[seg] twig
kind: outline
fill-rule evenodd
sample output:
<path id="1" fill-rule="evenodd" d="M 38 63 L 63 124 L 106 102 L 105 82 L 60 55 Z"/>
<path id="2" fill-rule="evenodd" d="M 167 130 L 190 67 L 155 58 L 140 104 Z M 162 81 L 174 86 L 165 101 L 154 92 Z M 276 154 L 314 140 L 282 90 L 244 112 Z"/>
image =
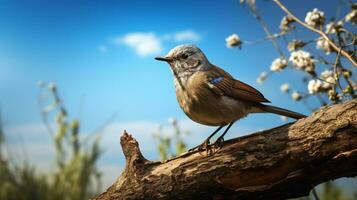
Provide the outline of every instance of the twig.
<path id="1" fill-rule="evenodd" d="M 249 4 L 249 7 L 251 11 L 252 12 L 254 17 L 256 18 L 263 28 L 263 29 L 266 34 L 268 39 L 272 42 L 274 47 L 278 53 L 279 53 L 281 57 L 285 58 L 283 51 L 281 49 L 275 39 L 273 34 L 270 31 L 267 25 L 263 19 L 259 14 L 257 8 L 256 9 L 255 5 Z"/>
<path id="2" fill-rule="evenodd" d="M 255 41 L 243 41 L 244 44 L 253 45 L 257 44 L 270 40 L 270 41 L 276 39 L 285 35 L 287 34 L 285 33 L 281 33 L 277 34 L 274 34 L 270 36 L 268 36 L 262 39 Z"/>
<path id="3" fill-rule="evenodd" d="M 339 75 L 337 67 L 337 65 L 341 64 L 340 63 L 340 57 L 342 48 L 340 48 L 336 57 L 336 58 L 335 62 L 333 66 L 334 72 L 334 76 L 335 75 L 337 76 L 333 78 L 337 80 L 335 80 L 337 85 L 341 90 L 342 92 L 343 90 L 343 89 L 339 81 Z M 336 93 L 336 89 L 334 85 L 334 89 Z"/>
<path id="4" fill-rule="evenodd" d="M 337 53 L 341 47 L 336 46 L 336 44 L 330 40 L 330 38 L 321 30 L 316 29 L 313 27 L 305 23 L 298 18 L 289 11 L 280 1 L 281 0 L 273 0 L 283 11 L 293 18 L 296 22 L 300 24 L 306 28 L 312 31 L 321 35 Z M 357 62 L 354 57 L 349 54 L 345 50 L 341 49 L 341 55 L 342 55 L 348 59 L 356 68 L 357 66 Z"/>

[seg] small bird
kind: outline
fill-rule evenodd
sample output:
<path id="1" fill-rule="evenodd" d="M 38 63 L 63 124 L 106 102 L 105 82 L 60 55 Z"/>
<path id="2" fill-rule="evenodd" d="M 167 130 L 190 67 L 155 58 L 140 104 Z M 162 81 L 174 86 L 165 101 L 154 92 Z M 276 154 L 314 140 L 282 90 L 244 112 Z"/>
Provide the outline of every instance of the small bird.
<path id="1" fill-rule="evenodd" d="M 160 61 L 165 61 L 169 64 L 174 77 L 174 82 L 178 103 L 187 116 L 194 121 L 201 124 L 211 126 L 218 126 L 218 128 L 200 145 L 192 149 L 207 149 L 211 138 L 224 127 L 228 126 L 220 137 L 215 142 L 219 147 L 224 140 L 224 136 L 235 122 L 251 113 L 272 113 L 296 119 L 307 117 L 302 114 L 274 106 L 264 104 L 271 102 L 265 98 L 262 93 L 247 84 L 235 79 L 228 73 L 222 69 L 210 63 L 203 52 L 196 46 L 189 44 L 175 46 L 166 56 L 154 58 Z"/>

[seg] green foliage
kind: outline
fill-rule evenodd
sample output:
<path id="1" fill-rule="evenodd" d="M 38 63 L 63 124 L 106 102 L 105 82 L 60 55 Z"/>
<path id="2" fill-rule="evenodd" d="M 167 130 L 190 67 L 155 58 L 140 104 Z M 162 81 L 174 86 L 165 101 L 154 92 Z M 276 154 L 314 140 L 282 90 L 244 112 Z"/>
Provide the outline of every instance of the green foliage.
<path id="1" fill-rule="evenodd" d="M 179 155 L 185 152 L 186 152 L 187 148 L 182 136 L 185 134 L 189 134 L 188 133 L 181 130 L 176 119 L 172 118 L 170 119 L 169 120 L 170 124 L 173 129 L 174 134 L 169 136 L 167 135 L 163 135 L 161 126 L 159 127 L 157 132 L 153 135 L 155 140 L 157 141 L 157 147 L 160 157 L 161 160 L 166 160 L 177 155 Z"/>
<path id="2" fill-rule="evenodd" d="M 43 90 L 40 99 L 42 104 L 46 97 L 50 97 L 51 103 L 42 110 L 43 120 L 49 132 L 52 136 L 55 150 L 55 165 L 52 171 L 47 174 L 43 173 L 37 173 L 34 166 L 29 166 L 26 162 L 22 165 L 11 165 L 11 160 L 6 160 L 0 151 L 0 200 L 25 200 L 29 199 L 34 200 L 39 199 L 44 200 L 48 199 L 53 200 L 82 200 L 87 199 L 98 193 L 101 186 L 100 178 L 101 174 L 96 166 L 97 161 L 101 154 L 99 146 L 100 136 L 96 137 L 88 143 L 88 140 L 81 140 L 80 135 L 80 121 L 76 119 L 70 120 L 67 112 L 58 94 L 56 86 L 52 83 L 46 84 L 39 84 Z M 0 121 L 0 148 L 1 150 L 5 140 Z M 48 118 L 51 114 L 55 117 L 54 123 L 49 123 Z"/>
<path id="3" fill-rule="evenodd" d="M 316 194 L 317 194 L 319 199 L 324 200 L 353 200 L 357 198 L 355 197 L 346 195 L 343 189 L 335 183 L 333 181 L 329 181 L 325 183 L 324 183 L 319 186 L 315 187 L 317 191 Z M 312 193 L 314 192 L 310 192 L 310 195 L 306 197 L 298 198 L 295 200 L 314 200 L 316 199 Z"/>
<path id="4" fill-rule="evenodd" d="M 13 167 L 9 166 L 9 161 L 2 159 L 0 161 L 0 199 L 13 200 L 41 199 L 51 199 L 50 186 L 47 181 L 46 176 L 42 175 L 35 175 L 35 169 L 27 164 L 26 163 L 22 166 L 15 166 Z"/>
<path id="5" fill-rule="evenodd" d="M 335 184 L 334 182 L 330 181 L 323 184 L 321 193 L 319 193 L 319 196 L 324 200 L 354 200 L 350 197 L 347 197 L 344 193 L 342 189 Z"/>

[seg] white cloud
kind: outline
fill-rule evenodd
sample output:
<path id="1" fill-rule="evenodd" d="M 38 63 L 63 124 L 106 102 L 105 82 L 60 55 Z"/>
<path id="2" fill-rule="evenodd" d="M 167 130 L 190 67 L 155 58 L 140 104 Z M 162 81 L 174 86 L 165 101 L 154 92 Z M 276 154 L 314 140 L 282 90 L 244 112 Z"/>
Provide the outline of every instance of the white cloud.
<path id="1" fill-rule="evenodd" d="M 4 132 L 10 132 L 16 135 L 19 134 L 23 134 L 23 137 L 34 139 L 35 138 L 42 138 L 42 134 L 46 134 L 46 127 L 41 123 L 33 123 L 28 124 L 24 124 L 16 126 L 6 128 L 6 131 Z M 13 136 L 12 134 L 11 136 Z"/>
<path id="2" fill-rule="evenodd" d="M 192 30 L 183 30 L 185 31 L 180 31 L 175 33 L 174 36 L 174 40 L 178 42 L 195 41 L 199 41 L 201 38 L 199 34 Z"/>
<path id="3" fill-rule="evenodd" d="M 142 32 L 139 32 L 135 33 L 129 33 L 121 37 L 116 38 L 114 42 L 117 44 L 124 44 L 134 49 L 136 53 L 140 56 L 146 56 L 160 53 L 163 48 L 160 39 L 155 34 L 150 32 L 146 33 Z"/>
<path id="4" fill-rule="evenodd" d="M 109 165 L 104 165 L 99 168 L 101 170 L 105 173 L 102 174 L 102 180 L 103 186 L 102 184 L 103 189 L 106 189 L 114 183 L 115 181 L 120 175 L 123 170 L 123 168 L 118 165 L 112 164 L 107 164 Z"/>
<path id="5" fill-rule="evenodd" d="M 185 30 L 172 33 L 166 33 L 162 35 L 159 35 L 153 32 L 138 32 L 128 33 L 123 36 L 121 36 L 114 38 L 114 44 L 119 45 L 125 45 L 131 48 L 135 51 L 137 55 L 143 57 L 151 55 L 156 55 L 162 53 L 163 47 L 165 42 L 174 42 L 178 43 L 187 42 L 195 42 L 200 40 L 201 36 L 196 32 L 192 30 Z"/>
<path id="6" fill-rule="evenodd" d="M 5 155 L 4 156 L 19 164 L 22 164 L 22 161 L 26 160 L 31 164 L 37 166 L 40 171 L 49 169 L 52 163 L 54 155 L 54 148 L 52 144 L 51 136 L 48 134 L 44 125 L 40 123 L 34 123 L 32 124 L 24 124 L 11 127 L 4 127 L 5 137 L 6 141 L 4 151 Z"/>

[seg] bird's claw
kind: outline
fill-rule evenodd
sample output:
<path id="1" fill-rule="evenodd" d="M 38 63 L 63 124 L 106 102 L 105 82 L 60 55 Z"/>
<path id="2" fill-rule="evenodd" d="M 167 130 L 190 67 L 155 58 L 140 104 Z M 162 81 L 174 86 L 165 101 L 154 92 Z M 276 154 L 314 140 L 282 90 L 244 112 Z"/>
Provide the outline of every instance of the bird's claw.
<path id="1" fill-rule="evenodd" d="M 223 145 L 224 139 L 223 137 L 218 137 L 216 141 L 212 144 L 213 146 L 218 148 L 221 149 Z"/>
<path id="2" fill-rule="evenodd" d="M 213 149 L 221 149 L 223 145 L 224 139 L 223 137 L 219 137 L 211 146 L 209 140 L 207 139 L 201 144 L 195 147 L 188 150 L 190 152 L 197 151 L 195 150 L 200 151 L 204 151 L 204 150 L 208 153 L 212 153 Z"/>
<path id="3" fill-rule="evenodd" d="M 188 150 L 189 152 L 196 151 L 194 150 L 200 151 L 204 150 L 208 151 L 210 145 L 210 141 L 206 139 L 203 143 L 195 147 Z"/>

